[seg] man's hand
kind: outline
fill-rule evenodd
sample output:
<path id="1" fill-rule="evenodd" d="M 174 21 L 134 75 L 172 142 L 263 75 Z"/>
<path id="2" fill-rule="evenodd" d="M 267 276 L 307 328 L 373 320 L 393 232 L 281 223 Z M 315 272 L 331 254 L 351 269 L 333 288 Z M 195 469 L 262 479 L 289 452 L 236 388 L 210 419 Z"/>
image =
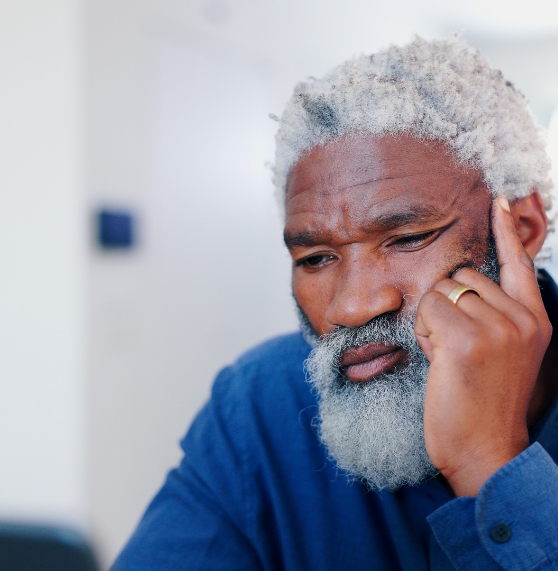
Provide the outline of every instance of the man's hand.
<path id="1" fill-rule="evenodd" d="M 453 278 L 440 281 L 422 298 L 418 308 L 415 331 L 419 343 L 431 364 L 427 384 L 424 417 L 425 440 L 427 451 L 433 463 L 447 479 L 457 496 L 476 496 L 485 481 L 496 471 L 528 447 L 527 411 L 543 357 L 551 338 L 552 328 L 543 305 L 531 259 L 518 238 L 507 200 L 499 196 L 493 204 L 493 231 L 497 245 L 500 268 L 500 286 L 474 270 L 467 268 L 457 271 Z M 446 297 L 458 284 L 473 287 L 481 293 L 482 299 L 470 292 L 463 294 L 456 305 Z"/>

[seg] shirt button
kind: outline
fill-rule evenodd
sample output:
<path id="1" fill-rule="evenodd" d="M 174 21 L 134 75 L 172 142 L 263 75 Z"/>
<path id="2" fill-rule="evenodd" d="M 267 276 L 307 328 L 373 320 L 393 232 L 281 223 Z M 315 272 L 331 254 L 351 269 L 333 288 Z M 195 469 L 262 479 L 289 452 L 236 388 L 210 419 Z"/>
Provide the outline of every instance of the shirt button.
<path id="1" fill-rule="evenodd" d="M 506 524 L 502 523 L 498 523 L 493 527 L 491 531 L 491 535 L 494 541 L 498 543 L 505 543 L 510 539 L 511 535 L 511 529 Z"/>

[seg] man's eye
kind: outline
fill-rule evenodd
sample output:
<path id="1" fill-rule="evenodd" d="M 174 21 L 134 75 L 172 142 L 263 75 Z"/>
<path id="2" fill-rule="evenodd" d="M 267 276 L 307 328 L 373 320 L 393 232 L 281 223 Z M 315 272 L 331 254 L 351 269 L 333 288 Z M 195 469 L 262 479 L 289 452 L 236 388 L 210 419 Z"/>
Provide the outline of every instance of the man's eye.
<path id="1" fill-rule="evenodd" d="M 295 264 L 296 267 L 305 266 L 311 268 L 315 268 L 321 266 L 329 260 L 333 259 L 335 257 L 330 255 L 316 254 L 317 255 L 312 255 L 302 259 L 296 261 Z"/>
<path id="2" fill-rule="evenodd" d="M 404 236 L 396 240 L 393 245 L 411 249 L 418 247 L 424 244 L 427 240 L 435 235 L 438 231 L 432 231 L 421 234 Z"/>

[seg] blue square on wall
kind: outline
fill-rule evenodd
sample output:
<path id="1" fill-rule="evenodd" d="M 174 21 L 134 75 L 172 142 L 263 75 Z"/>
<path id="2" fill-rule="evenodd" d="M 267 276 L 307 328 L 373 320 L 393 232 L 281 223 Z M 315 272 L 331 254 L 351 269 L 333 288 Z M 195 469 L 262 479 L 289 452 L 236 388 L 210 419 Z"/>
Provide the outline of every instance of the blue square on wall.
<path id="1" fill-rule="evenodd" d="M 98 236 L 99 244 L 104 248 L 112 249 L 113 248 L 129 248 L 133 246 L 134 240 L 134 229 L 133 218 L 130 213 L 121 211 L 101 210 L 98 214 Z"/>

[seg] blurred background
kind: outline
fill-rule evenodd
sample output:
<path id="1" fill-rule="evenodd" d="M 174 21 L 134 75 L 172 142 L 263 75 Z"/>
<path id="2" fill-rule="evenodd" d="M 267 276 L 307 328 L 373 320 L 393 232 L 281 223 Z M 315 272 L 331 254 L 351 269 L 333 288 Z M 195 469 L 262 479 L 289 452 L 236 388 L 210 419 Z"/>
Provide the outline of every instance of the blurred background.
<path id="1" fill-rule="evenodd" d="M 558 3 L 539 0 L 471 0 L 463 2 L 443 0 L 115 0 L 0 0 L 0 520 L 64 523 L 82 530 L 91 540 L 105 569 L 128 537 L 167 472 L 180 458 L 179 440 L 207 396 L 216 371 L 254 343 L 297 326 L 289 291 L 289 260 L 281 241 L 281 225 L 272 194 L 268 162 L 272 161 L 276 126 L 267 113 L 280 114 L 297 80 L 318 75 L 355 54 L 410 40 L 415 32 L 430 39 L 458 30 L 527 95 L 540 122 L 549 129 L 549 147 L 558 162 L 558 121 L 553 114 L 558 104 Z M 99 220 L 103 225 L 104 247 L 99 241 Z M 558 277 L 558 266 L 551 261 L 548 269 Z"/>

